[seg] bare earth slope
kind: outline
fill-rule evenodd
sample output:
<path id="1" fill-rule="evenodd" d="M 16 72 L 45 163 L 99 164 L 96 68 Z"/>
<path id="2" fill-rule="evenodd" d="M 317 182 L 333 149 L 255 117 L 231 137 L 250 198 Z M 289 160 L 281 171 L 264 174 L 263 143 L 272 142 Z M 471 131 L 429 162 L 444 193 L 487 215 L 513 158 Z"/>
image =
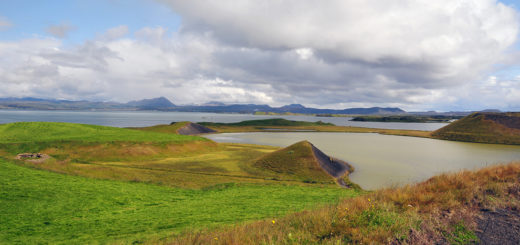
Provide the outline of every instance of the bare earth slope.
<path id="1" fill-rule="evenodd" d="M 164 133 L 172 134 L 187 135 L 195 135 L 207 133 L 212 133 L 217 132 L 214 130 L 199 124 L 186 121 L 183 122 L 175 122 L 168 125 L 164 124 L 147 127 L 135 127 L 130 129 L 134 129 L 144 131 L 148 131 Z"/>
<path id="2" fill-rule="evenodd" d="M 436 138 L 449 140 L 484 143 L 509 144 L 520 144 L 520 112 L 498 113 L 488 113 L 478 112 L 467 116 L 444 127 L 433 132 L 432 136 Z"/>
<path id="3" fill-rule="evenodd" d="M 215 130 L 211 129 L 196 123 L 190 123 L 192 122 L 188 123 L 182 127 L 178 129 L 177 128 L 177 133 L 183 135 L 194 135 L 208 133 L 212 133 L 216 132 Z"/>
<path id="4" fill-rule="evenodd" d="M 354 168 L 345 162 L 328 156 L 309 142 L 307 141 L 302 141 L 259 158 L 254 164 L 255 167 L 277 173 L 296 177 L 304 181 L 319 182 L 329 182 L 334 181 L 340 185 L 347 186 L 343 178 L 345 178 Z"/>

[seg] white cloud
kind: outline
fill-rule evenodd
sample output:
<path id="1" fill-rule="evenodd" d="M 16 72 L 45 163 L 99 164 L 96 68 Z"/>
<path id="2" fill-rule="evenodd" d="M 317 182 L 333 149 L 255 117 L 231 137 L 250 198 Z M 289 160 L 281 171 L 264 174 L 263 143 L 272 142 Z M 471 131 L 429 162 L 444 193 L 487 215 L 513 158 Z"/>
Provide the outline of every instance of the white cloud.
<path id="1" fill-rule="evenodd" d="M 407 109 L 442 109 L 457 108 L 476 109 L 496 107 L 511 108 L 519 104 L 517 80 L 498 77 L 485 79 L 496 63 L 511 65 L 514 59 L 509 51 L 518 36 L 519 16 L 514 10 L 492 0 L 454 1 L 404 1 L 396 2 L 337 0 L 315 2 L 310 0 L 256 1 L 201 1 L 166 1 L 183 19 L 181 31 L 173 33 L 162 27 L 146 27 L 128 36 L 128 27 L 120 26 L 107 30 L 104 34 L 77 46 L 65 46 L 57 39 L 34 39 L 17 42 L 0 42 L 0 84 L 5 90 L 0 91 L 0 96 L 42 95 L 46 93 L 55 97 L 75 99 L 98 99 L 124 101 L 161 96 L 169 97 L 176 104 L 215 101 L 249 103 L 265 103 L 278 106 L 289 103 L 338 108 L 354 106 L 398 106 Z"/>

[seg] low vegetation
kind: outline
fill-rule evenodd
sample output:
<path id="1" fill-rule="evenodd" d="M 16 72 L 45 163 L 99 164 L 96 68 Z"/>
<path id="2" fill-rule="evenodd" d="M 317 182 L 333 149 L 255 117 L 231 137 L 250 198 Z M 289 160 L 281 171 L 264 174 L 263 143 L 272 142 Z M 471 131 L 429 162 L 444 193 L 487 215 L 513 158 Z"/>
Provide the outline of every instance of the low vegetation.
<path id="1" fill-rule="evenodd" d="M 444 127 L 433 132 L 432 136 L 436 138 L 448 140 L 472 142 L 485 143 L 508 144 L 520 144 L 520 113 L 489 113 L 478 112 L 465 117 Z"/>
<path id="2" fill-rule="evenodd" d="M 58 141 L 65 142 L 79 141 L 84 142 L 94 142 L 98 143 L 107 142 L 170 142 L 181 143 L 193 141 L 207 141 L 206 139 L 198 137 L 144 132 L 134 130 L 111 127 L 92 125 L 67 123 L 49 122 L 16 122 L 18 123 L 0 124 L 0 143 L 17 143 L 40 142 L 54 142 Z"/>
<path id="3" fill-rule="evenodd" d="M 210 231 L 200 231 L 192 232 L 171 239 L 170 244 L 338 244 L 350 243 L 355 244 L 429 244 L 434 241 L 443 244 L 470 244 L 494 235 L 477 231 L 485 229 L 479 225 L 487 223 L 478 221 L 481 214 L 495 210 L 504 210 L 503 213 L 514 216 L 520 208 L 520 163 L 513 163 L 506 165 L 489 167 L 475 172 L 465 171 L 453 174 L 446 174 L 434 177 L 422 183 L 377 191 L 356 198 L 343 200 L 337 204 L 315 210 L 295 213 L 276 220 L 269 219 L 258 222 Z M 501 233 L 509 234 L 518 241 L 516 226 L 520 226 L 520 220 L 517 219 Z M 503 238 L 496 238 L 495 243 L 512 242 Z M 488 222 L 501 222 L 496 220 Z"/>
<path id="4" fill-rule="evenodd" d="M 341 189 L 336 187 L 268 185 L 235 184 L 231 183 L 219 185 L 199 190 L 181 189 L 147 184 L 93 179 L 59 174 L 27 168 L 0 160 L 0 244 L 54 244 L 58 243 L 77 244 L 114 242 L 126 244 L 150 241 L 159 241 L 163 238 L 183 231 L 242 223 L 248 220 L 281 217 L 290 212 L 314 208 L 321 203 L 333 203 L 339 199 L 358 195 L 358 191 Z"/>
<path id="5" fill-rule="evenodd" d="M 87 162 L 95 160 L 109 161 L 114 160 L 141 160 L 166 156 L 196 149 L 216 147 L 216 143 L 201 137 L 190 136 L 152 132 L 146 132 L 135 130 L 101 126 L 67 123 L 39 122 L 25 122 L 21 123 L 13 123 L 0 125 L 0 154 L 12 159 L 17 154 L 28 152 L 39 152 L 51 155 L 56 161 L 72 160 L 77 159 L 83 162 Z"/>
<path id="6" fill-rule="evenodd" d="M 315 122 L 299 121 L 295 121 L 278 118 L 276 119 L 251 120 L 234 123 L 222 123 L 204 122 L 198 123 L 205 126 L 258 126 L 262 127 L 275 126 L 331 126 L 335 125 L 331 123 L 327 123 L 320 121 Z"/>
<path id="7" fill-rule="evenodd" d="M 356 127 L 346 126 L 337 126 L 330 123 L 316 122 L 309 122 L 293 121 L 282 119 L 268 119 L 264 120 L 259 120 L 245 121 L 238 123 L 199 123 L 210 128 L 220 133 L 249 132 L 267 132 L 271 131 L 280 132 L 308 131 L 319 132 L 336 132 L 359 133 L 375 133 L 391 135 L 397 135 L 419 137 L 431 137 L 431 131 L 409 130 L 381 129 L 373 128 Z"/>
<path id="8" fill-rule="evenodd" d="M 14 159 L 18 154 L 28 152 L 38 152 L 50 157 L 44 161 L 19 161 L 20 164 L 26 164 L 33 167 L 66 174 L 84 176 L 93 178 L 144 182 L 175 187 L 198 189 L 225 183 L 262 183 L 304 185 L 313 184 L 309 182 L 305 182 L 290 173 L 280 174 L 274 176 L 253 165 L 255 160 L 279 148 L 267 146 L 228 144 L 218 144 L 204 138 L 179 135 L 168 133 L 153 132 L 125 129 L 65 123 L 44 123 L 36 122 L 31 123 L 4 125 L 3 137 L 7 138 L 0 146 L 0 155 L 8 159 Z M 34 135 L 34 141 L 29 143 L 29 135 Z M 162 127 L 150 127 L 157 130 Z M 18 132 L 21 138 L 16 138 Z M 85 141 L 80 140 L 83 136 Z"/>

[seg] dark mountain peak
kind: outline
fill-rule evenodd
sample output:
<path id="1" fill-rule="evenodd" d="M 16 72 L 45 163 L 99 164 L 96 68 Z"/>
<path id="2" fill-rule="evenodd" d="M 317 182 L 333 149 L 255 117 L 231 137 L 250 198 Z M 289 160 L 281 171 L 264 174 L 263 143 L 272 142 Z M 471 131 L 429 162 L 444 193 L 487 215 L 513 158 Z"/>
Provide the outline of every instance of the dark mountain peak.
<path id="1" fill-rule="evenodd" d="M 146 99 L 135 101 L 131 101 L 126 104 L 126 105 L 130 106 L 134 106 L 143 109 L 164 108 L 175 107 L 175 105 L 165 97 L 157 97 L 159 98 Z"/>

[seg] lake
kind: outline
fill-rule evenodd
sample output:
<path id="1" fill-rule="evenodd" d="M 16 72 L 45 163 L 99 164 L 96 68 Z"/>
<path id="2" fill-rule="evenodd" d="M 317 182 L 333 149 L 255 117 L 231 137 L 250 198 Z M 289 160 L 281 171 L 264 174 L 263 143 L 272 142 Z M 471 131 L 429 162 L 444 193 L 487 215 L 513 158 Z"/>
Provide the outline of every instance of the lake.
<path id="1" fill-rule="evenodd" d="M 218 142 L 225 142 L 270 145 L 284 147 L 302 140 L 308 140 L 328 155 L 347 161 L 355 167 L 355 171 L 350 177 L 352 181 L 358 184 L 363 188 L 370 190 L 397 185 L 422 181 L 444 172 L 451 172 L 466 169 L 470 170 L 494 164 L 520 160 L 520 146 L 470 143 L 448 141 L 424 138 L 384 135 L 368 133 L 323 133 L 319 132 L 303 133 L 261 132 L 263 133 L 229 133 L 208 135 L 204 136 Z"/>
<path id="2" fill-rule="evenodd" d="M 357 122 L 349 121 L 351 117 L 326 117 L 304 116 L 277 116 L 242 114 L 210 113 L 190 112 L 171 112 L 149 111 L 34 111 L 12 110 L 0 110 L 0 124 L 15 122 L 42 121 L 57 122 L 65 122 L 90 124 L 119 127 L 137 127 L 150 126 L 160 124 L 168 124 L 172 122 L 185 121 L 199 122 L 203 121 L 208 122 L 221 122 L 225 123 L 249 120 L 276 118 L 282 118 L 290 120 L 315 122 L 319 120 L 341 126 L 350 126 L 391 129 L 402 129 L 423 130 L 432 131 L 447 125 L 446 123 L 411 123 Z"/>

